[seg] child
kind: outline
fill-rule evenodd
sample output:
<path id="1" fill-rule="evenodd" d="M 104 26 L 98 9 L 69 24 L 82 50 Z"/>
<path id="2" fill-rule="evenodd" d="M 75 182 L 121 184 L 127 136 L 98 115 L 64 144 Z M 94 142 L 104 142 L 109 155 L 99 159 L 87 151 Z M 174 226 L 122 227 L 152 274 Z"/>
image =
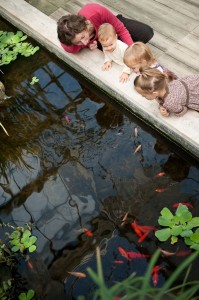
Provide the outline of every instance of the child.
<path id="1" fill-rule="evenodd" d="M 118 64 L 123 66 L 123 70 L 122 74 L 119 79 L 119 81 L 123 83 L 128 81 L 129 76 L 131 72 L 130 68 L 129 68 L 124 64 L 123 59 L 124 53 L 128 45 L 117 39 L 117 35 L 115 30 L 113 26 L 112 25 L 108 23 L 104 23 L 99 27 L 98 34 L 98 39 L 102 46 L 105 57 L 105 61 L 103 66 L 102 67 L 102 71 L 109 70 L 112 66 L 112 61 L 113 61 Z"/>
<path id="2" fill-rule="evenodd" d="M 160 114 L 167 117 L 170 113 L 174 113 L 177 116 L 181 116 L 185 114 L 189 108 L 194 110 L 199 111 L 199 74 L 192 75 L 181 78 L 175 79 L 174 74 L 168 71 L 163 73 L 156 69 L 149 68 L 147 69 L 140 70 L 140 75 L 135 78 L 134 83 L 136 91 L 149 100 L 155 99 L 159 102 L 160 106 Z"/>
<path id="3" fill-rule="evenodd" d="M 148 46 L 141 42 L 135 42 L 135 43 L 129 46 L 126 50 L 124 54 L 124 62 L 128 67 L 132 69 L 132 71 L 136 73 L 139 72 L 140 68 L 142 68 L 149 67 L 159 69 L 163 73 L 166 69 L 157 62 L 157 60 Z"/>

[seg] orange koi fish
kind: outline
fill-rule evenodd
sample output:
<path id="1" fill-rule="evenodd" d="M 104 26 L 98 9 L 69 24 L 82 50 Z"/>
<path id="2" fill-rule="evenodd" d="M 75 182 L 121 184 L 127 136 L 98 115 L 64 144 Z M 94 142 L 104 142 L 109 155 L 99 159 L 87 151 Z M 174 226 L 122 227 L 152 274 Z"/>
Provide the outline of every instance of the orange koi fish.
<path id="1" fill-rule="evenodd" d="M 161 270 L 165 268 L 162 266 L 157 265 L 155 266 L 154 266 L 151 272 L 152 273 L 152 277 L 153 285 L 156 286 L 158 282 L 159 274 L 160 270 Z"/>
<path id="2" fill-rule="evenodd" d="M 150 231 L 146 231 L 142 236 L 142 237 L 139 238 L 138 243 L 140 243 L 144 241 L 148 235 L 149 235 Z"/>
<path id="3" fill-rule="evenodd" d="M 84 233 L 91 237 L 93 236 L 93 233 L 89 230 L 85 228 L 83 228 Z"/>
<path id="4" fill-rule="evenodd" d="M 81 278 L 85 278 L 86 276 L 86 274 L 81 272 L 66 272 L 69 273 L 71 275 Z"/>
<path id="5" fill-rule="evenodd" d="M 181 202 L 179 203 L 175 203 L 173 204 L 173 208 L 177 208 L 179 205 L 180 204 L 184 205 L 190 208 L 194 208 L 192 205 L 192 204 L 185 202 Z"/>
<path id="6" fill-rule="evenodd" d="M 144 258 L 148 258 L 151 256 L 147 254 L 136 253 L 138 252 L 129 251 L 131 252 L 127 252 L 128 258 L 131 259 L 137 259 Z"/>
<path id="7" fill-rule="evenodd" d="M 134 129 L 134 136 L 137 137 L 138 135 L 138 130 L 136 126 Z"/>
<path id="8" fill-rule="evenodd" d="M 176 252 L 171 252 L 164 250 L 160 248 L 159 249 L 160 251 L 163 255 L 168 256 L 172 256 L 176 254 Z"/>
<path id="9" fill-rule="evenodd" d="M 118 247 L 118 249 L 122 256 L 126 257 L 125 258 L 129 259 L 127 252 L 121 247 Z"/>
<path id="10" fill-rule="evenodd" d="M 166 175 L 166 172 L 161 172 L 157 173 L 155 176 L 154 174 L 154 178 L 162 177 L 162 176 Z"/>
<path id="11" fill-rule="evenodd" d="M 33 267 L 33 266 L 30 260 L 27 261 L 28 266 L 32 271 Z"/>
<path id="12" fill-rule="evenodd" d="M 167 190 L 165 188 L 161 188 L 159 189 L 155 189 L 155 192 L 160 193 L 165 192 Z"/>
<path id="13" fill-rule="evenodd" d="M 122 220 L 121 226 L 123 226 L 125 223 L 128 216 L 128 211 L 124 216 Z"/>

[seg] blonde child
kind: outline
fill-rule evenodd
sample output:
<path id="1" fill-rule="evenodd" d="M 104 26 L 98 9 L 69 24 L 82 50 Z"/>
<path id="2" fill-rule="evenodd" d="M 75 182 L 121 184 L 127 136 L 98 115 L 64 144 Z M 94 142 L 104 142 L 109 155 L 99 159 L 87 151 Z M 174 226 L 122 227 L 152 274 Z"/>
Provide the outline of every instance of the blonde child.
<path id="1" fill-rule="evenodd" d="M 98 32 L 98 39 L 102 46 L 105 58 L 102 68 L 103 71 L 108 71 L 112 66 L 112 61 L 124 67 L 121 75 L 119 79 L 120 82 L 124 83 L 128 81 L 129 76 L 131 73 L 131 69 L 126 66 L 123 61 L 124 53 L 128 45 L 121 41 L 117 39 L 117 35 L 115 29 L 112 25 L 108 23 L 104 23 L 99 27 Z"/>
<path id="2" fill-rule="evenodd" d="M 133 72 L 138 73 L 141 67 L 142 68 L 149 67 L 159 69 L 163 73 L 166 69 L 158 63 L 156 58 L 148 46 L 141 42 L 136 42 L 130 46 L 129 45 L 124 54 L 124 62 Z"/>
<path id="3" fill-rule="evenodd" d="M 149 100 L 155 99 L 159 102 L 160 106 L 160 114 L 166 117 L 173 113 L 177 116 L 181 116 L 185 114 L 189 108 L 194 110 L 199 111 L 199 74 L 192 75 L 181 78 L 175 79 L 174 74 L 168 71 L 163 73 L 156 69 L 149 68 L 140 70 L 140 75 L 135 78 L 134 83 L 136 91 Z"/>

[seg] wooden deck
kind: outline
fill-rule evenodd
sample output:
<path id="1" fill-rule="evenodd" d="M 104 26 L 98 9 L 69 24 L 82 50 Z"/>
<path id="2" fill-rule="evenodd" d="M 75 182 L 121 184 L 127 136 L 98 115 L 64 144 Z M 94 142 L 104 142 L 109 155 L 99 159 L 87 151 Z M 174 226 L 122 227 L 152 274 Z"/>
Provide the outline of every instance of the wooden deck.
<path id="1" fill-rule="evenodd" d="M 199 0 L 139 0 L 107 0 L 101 1 L 79 0 L 73 0 L 69 1 L 65 0 L 27 0 L 25 1 L 34 6 L 46 14 L 57 20 L 61 16 L 65 14 L 65 12 L 76 13 L 84 4 L 94 2 L 101 4 L 108 8 L 115 14 L 123 14 L 124 16 L 144 22 L 150 25 L 154 30 L 155 34 L 149 44 L 159 61 L 164 65 L 179 75 L 186 75 L 199 72 Z"/>

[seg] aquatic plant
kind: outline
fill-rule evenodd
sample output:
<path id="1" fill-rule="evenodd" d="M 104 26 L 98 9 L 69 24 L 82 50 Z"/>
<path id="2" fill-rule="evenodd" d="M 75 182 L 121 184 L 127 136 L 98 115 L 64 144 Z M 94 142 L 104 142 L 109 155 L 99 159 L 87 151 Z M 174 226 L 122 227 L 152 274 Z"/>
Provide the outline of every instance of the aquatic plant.
<path id="1" fill-rule="evenodd" d="M 16 59 L 19 54 L 26 57 L 27 57 L 36 53 L 35 52 L 39 50 L 38 46 L 34 47 L 31 43 L 27 42 L 23 42 L 27 39 L 27 35 L 26 35 L 21 31 L 17 31 L 16 33 L 4 31 L 0 31 L 0 50 L 1 54 L 0 59 L 0 66 L 3 65 L 8 64 L 14 60 Z"/>
<path id="2" fill-rule="evenodd" d="M 22 253 L 27 249 L 30 253 L 35 251 L 36 249 L 36 245 L 34 245 L 37 240 L 37 237 L 31 235 L 31 234 L 30 230 L 28 230 L 22 227 L 17 227 L 16 230 L 11 233 L 12 234 L 7 233 L 8 237 L 9 237 L 10 241 L 9 241 L 12 246 L 11 250 L 14 252 L 20 251 Z"/>
<path id="3" fill-rule="evenodd" d="M 27 293 L 23 292 L 19 295 L 19 300 L 30 300 L 34 297 L 35 293 L 31 288 Z"/>
<path id="4" fill-rule="evenodd" d="M 192 249 L 199 250 L 199 228 L 197 228 L 196 227 L 199 227 L 199 217 L 192 217 L 192 213 L 189 210 L 187 206 L 180 203 L 174 215 L 167 207 L 166 207 L 161 210 L 161 215 L 158 220 L 159 225 L 166 227 L 155 232 L 155 236 L 159 239 L 159 241 L 163 242 L 171 238 L 171 244 L 175 244 L 178 240 L 180 236 L 181 237 L 184 238 L 184 242 Z M 197 229 L 194 231 L 195 228 Z"/>
<path id="5" fill-rule="evenodd" d="M 97 288 L 93 296 L 93 300 L 124 300 L 142 300 L 146 299 L 161 300 L 165 299 L 165 294 L 167 299 L 184 300 L 199 299 L 195 296 L 199 288 L 199 281 L 186 282 L 191 268 L 191 263 L 195 260 L 199 253 L 196 251 L 183 261 L 172 274 L 169 278 L 164 284 L 161 288 L 152 287 L 150 283 L 152 271 L 153 270 L 160 253 L 159 250 L 155 252 L 150 261 L 147 269 L 144 276 L 136 277 L 136 274 L 134 273 L 126 279 L 121 282 L 117 282 L 111 287 L 107 287 L 104 280 L 101 261 L 100 252 L 97 248 L 97 274 L 92 269 L 88 268 L 87 270 L 89 275 L 93 281 L 97 286 Z M 186 268 L 187 270 L 182 284 L 174 285 L 177 278 Z M 85 300 L 85 296 L 79 296 L 77 300 Z"/>
<path id="6" fill-rule="evenodd" d="M 33 85 L 40 80 L 35 76 L 33 76 L 31 81 L 30 84 Z"/>

